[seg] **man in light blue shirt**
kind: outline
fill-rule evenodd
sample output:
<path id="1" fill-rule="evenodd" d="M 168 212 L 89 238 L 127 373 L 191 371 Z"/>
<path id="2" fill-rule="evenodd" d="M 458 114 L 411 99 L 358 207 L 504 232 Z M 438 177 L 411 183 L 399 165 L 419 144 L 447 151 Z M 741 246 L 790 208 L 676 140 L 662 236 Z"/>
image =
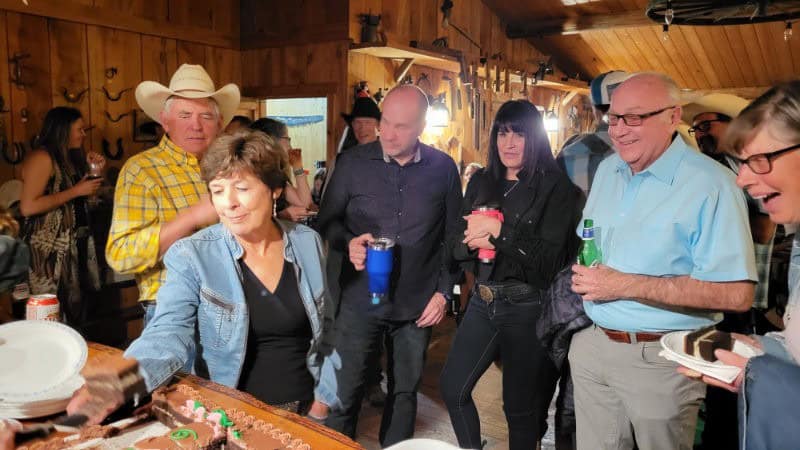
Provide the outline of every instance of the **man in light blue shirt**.
<path id="1" fill-rule="evenodd" d="M 643 73 L 630 78 L 614 91 L 609 112 L 609 133 L 616 151 L 600 164 L 584 213 L 584 219 L 593 219 L 605 263 L 593 268 L 574 266 L 573 289 L 585 299 L 584 308 L 595 325 L 574 335 L 569 356 L 575 388 L 578 449 L 632 449 L 635 441 L 640 450 L 691 449 L 698 408 L 706 392 L 701 382 L 677 374 L 677 365 L 658 356 L 661 336 L 669 331 L 694 329 L 714 324 L 722 318 L 718 311 L 744 311 L 752 304 L 756 274 L 744 195 L 736 186 L 732 173 L 710 159 L 690 149 L 675 132 L 681 116 L 678 87 L 664 75 Z"/>

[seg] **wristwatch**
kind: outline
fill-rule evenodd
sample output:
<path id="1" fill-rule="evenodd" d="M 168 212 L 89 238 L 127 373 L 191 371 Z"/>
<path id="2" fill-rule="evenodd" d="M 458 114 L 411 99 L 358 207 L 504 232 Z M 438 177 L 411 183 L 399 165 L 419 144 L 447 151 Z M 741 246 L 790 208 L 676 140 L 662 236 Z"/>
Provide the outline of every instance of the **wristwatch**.
<path id="1" fill-rule="evenodd" d="M 304 175 L 305 174 L 305 170 L 302 168 L 294 169 L 293 173 L 295 175 L 293 176 L 297 176 Z"/>

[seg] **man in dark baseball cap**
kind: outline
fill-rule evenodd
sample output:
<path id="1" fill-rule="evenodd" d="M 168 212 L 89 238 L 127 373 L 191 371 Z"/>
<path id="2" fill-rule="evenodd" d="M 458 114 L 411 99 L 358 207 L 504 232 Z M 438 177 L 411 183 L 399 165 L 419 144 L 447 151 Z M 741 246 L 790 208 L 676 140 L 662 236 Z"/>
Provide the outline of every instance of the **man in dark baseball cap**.
<path id="1" fill-rule="evenodd" d="M 608 125 L 603 118 L 609 108 L 611 96 L 614 89 L 630 76 L 627 72 L 619 71 L 612 71 L 601 74 L 593 79 L 590 86 L 590 93 L 597 125 L 596 132 L 581 135 L 563 148 L 557 157 L 557 161 L 573 182 L 588 196 L 595 172 L 600 162 L 613 151 L 608 131 Z"/>

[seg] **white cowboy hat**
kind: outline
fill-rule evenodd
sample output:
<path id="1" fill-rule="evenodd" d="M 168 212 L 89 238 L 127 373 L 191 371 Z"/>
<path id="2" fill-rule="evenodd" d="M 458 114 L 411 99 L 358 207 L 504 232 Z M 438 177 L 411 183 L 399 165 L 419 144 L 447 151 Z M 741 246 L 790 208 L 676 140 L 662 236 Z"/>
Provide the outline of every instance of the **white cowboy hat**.
<path id="1" fill-rule="evenodd" d="M 218 106 L 222 122 L 222 127 L 226 126 L 232 118 L 240 103 L 240 92 L 238 86 L 234 84 L 228 84 L 217 90 L 211 78 L 202 66 L 196 65 L 183 64 L 176 70 L 171 79 L 168 87 L 153 81 L 143 81 L 136 88 L 135 95 L 137 102 L 141 108 L 150 118 L 160 123 L 160 114 L 168 97 L 175 96 L 189 99 L 210 98 L 215 100 Z"/>
<path id="2" fill-rule="evenodd" d="M 688 124 L 692 124 L 693 118 L 702 113 L 721 113 L 733 118 L 737 117 L 740 113 L 750 102 L 743 98 L 734 95 L 721 93 L 711 93 L 689 101 L 683 105 L 682 116 L 682 120 Z"/>

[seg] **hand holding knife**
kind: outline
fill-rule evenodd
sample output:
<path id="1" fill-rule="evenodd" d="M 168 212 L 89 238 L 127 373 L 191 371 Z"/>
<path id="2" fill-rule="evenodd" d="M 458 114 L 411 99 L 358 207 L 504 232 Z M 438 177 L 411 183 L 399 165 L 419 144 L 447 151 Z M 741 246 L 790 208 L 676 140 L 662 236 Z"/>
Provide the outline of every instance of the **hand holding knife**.
<path id="1" fill-rule="evenodd" d="M 67 415 L 57 418 L 52 422 L 28 426 L 17 432 L 15 439 L 16 444 L 35 438 L 48 436 L 52 431 L 78 432 L 80 427 L 99 424 L 110 414 L 129 400 L 134 400 L 136 407 L 140 398 L 146 391 L 143 379 L 138 372 L 138 364 L 136 360 L 116 356 L 110 357 L 101 364 L 96 364 L 97 368 L 85 369 L 82 373 L 86 382 L 73 396 L 67 407 Z"/>

